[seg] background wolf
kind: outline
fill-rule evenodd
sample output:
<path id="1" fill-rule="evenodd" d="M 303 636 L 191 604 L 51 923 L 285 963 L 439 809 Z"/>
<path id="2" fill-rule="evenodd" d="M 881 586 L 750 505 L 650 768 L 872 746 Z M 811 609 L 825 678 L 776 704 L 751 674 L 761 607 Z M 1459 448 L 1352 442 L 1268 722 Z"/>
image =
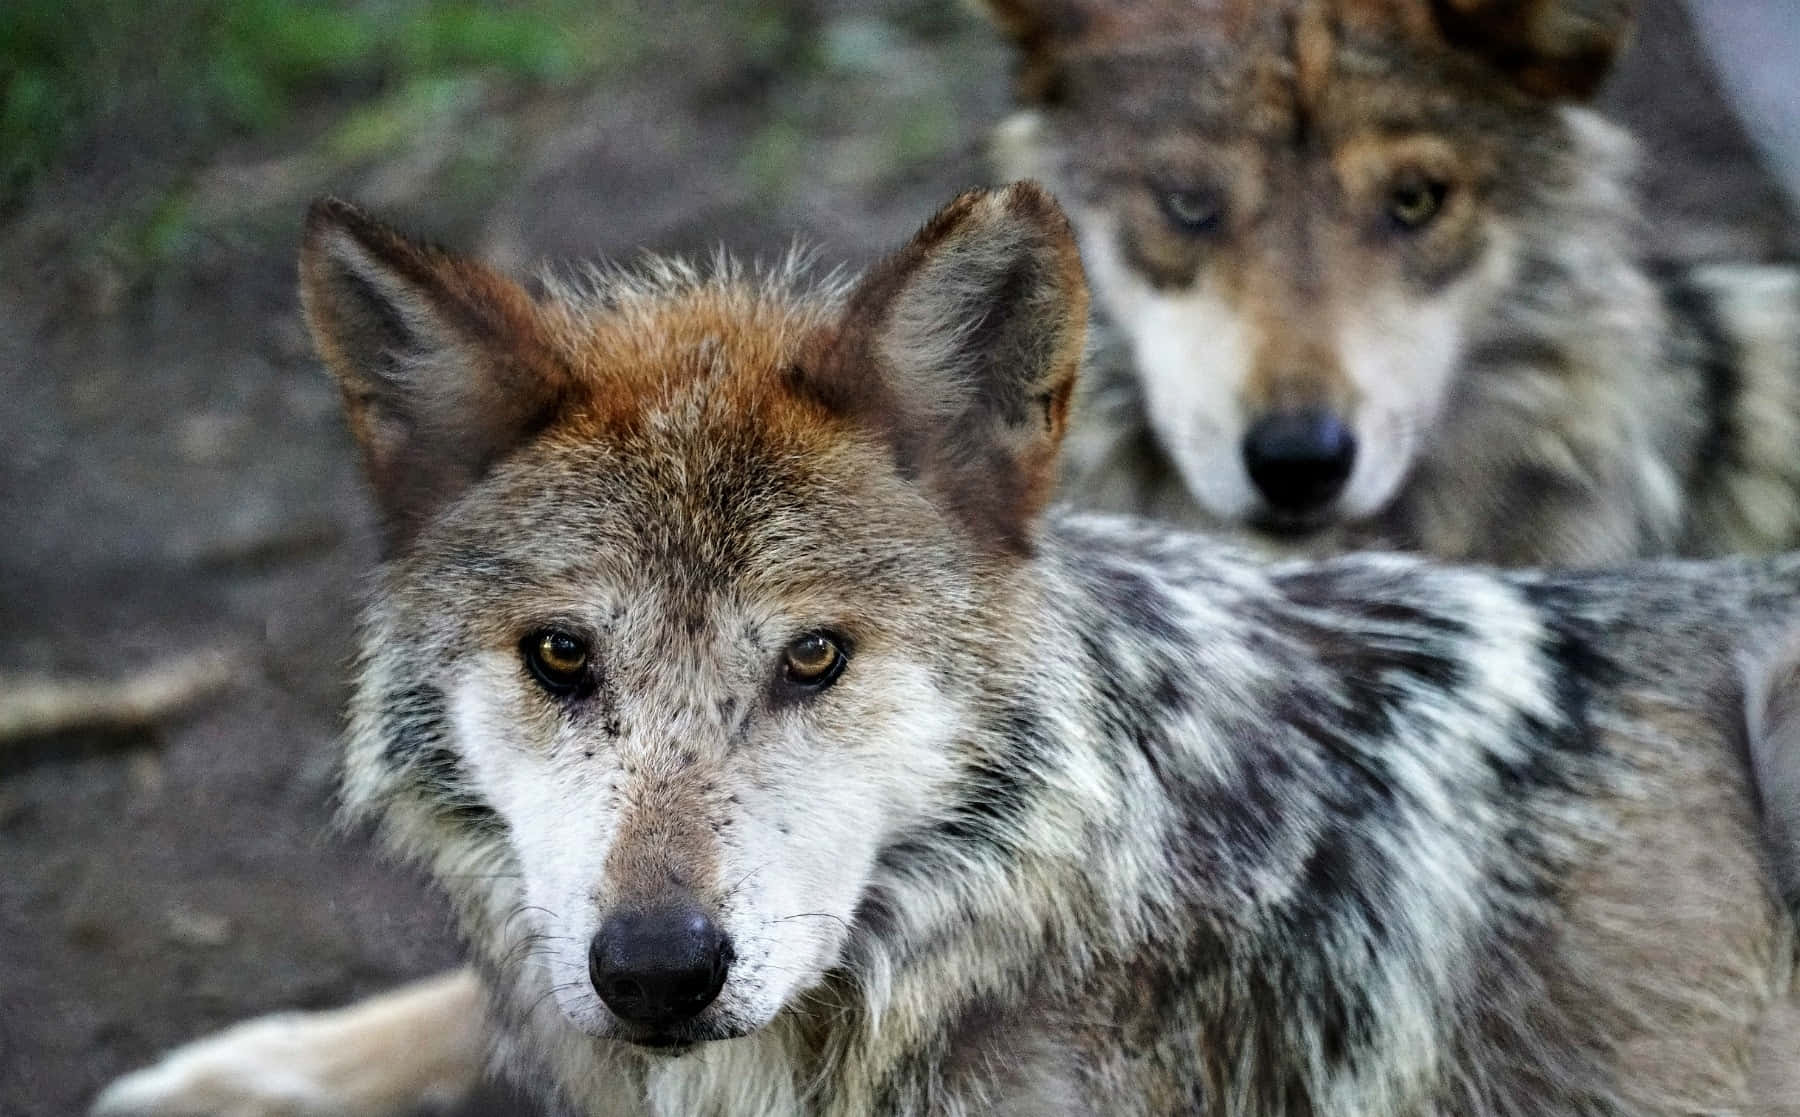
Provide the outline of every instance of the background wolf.
<path id="1" fill-rule="evenodd" d="M 1219 526 L 1318 551 L 1380 543 L 1503 563 L 1586 563 L 1654 553 L 1712 554 L 1786 549 L 1800 534 L 1800 276 L 1788 268 L 1652 266 L 1634 203 L 1631 140 L 1582 104 L 1598 88 L 1631 24 L 1628 0 L 1285 0 L 1279 3 L 1052 0 L 990 0 L 988 7 L 1021 47 L 1020 112 L 1000 131 L 1001 162 L 1010 173 L 1043 178 L 1071 208 L 1100 307 L 1119 336 L 1072 442 L 1069 486 L 1074 499 Z"/>
<path id="2" fill-rule="evenodd" d="M 303 269 L 310 321 L 344 396 L 384 516 L 389 553 L 368 618 L 348 752 L 347 798 L 449 891 L 480 963 L 504 1055 L 519 1079 L 590 1114 L 1794 1114 L 1800 1036 L 1787 841 L 1800 806 L 1757 793 L 1788 782 L 1786 668 L 1760 660 L 1800 603 L 1800 560 L 1637 568 L 1622 576 L 1500 576 L 1381 556 L 1269 567 L 1166 528 L 1060 513 L 1044 517 L 1082 345 L 1086 295 L 1071 234 L 1049 196 L 1026 185 L 960 198 L 847 294 L 655 266 L 536 300 L 496 273 L 408 242 L 340 204 L 314 210 Z M 479 997 L 458 984 L 394 1024 L 307 1022 L 273 1045 L 255 1028 L 182 1055 L 102 1099 L 106 1113 L 248 1111 L 320 1064 L 306 1112 L 370 1110 L 364 1094 L 466 1045 Z"/>

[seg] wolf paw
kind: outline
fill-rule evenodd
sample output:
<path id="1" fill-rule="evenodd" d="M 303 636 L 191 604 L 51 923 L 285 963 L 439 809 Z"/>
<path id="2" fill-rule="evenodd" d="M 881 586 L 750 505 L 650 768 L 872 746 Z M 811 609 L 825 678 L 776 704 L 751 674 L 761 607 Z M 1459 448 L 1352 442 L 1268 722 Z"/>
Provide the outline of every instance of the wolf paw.
<path id="1" fill-rule="evenodd" d="M 253 1020 L 174 1051 L 157 1064 L 113 1082 L 95 1101 L 91 1117 L 392 1117 L 452 1106 L 478 1084 L 484 1060 L 484 1025 L 475 978 L 465 971 L 419 983 L 334 1012 L 284 1014 Z"/>
<path id="2" fill-rule="evenodd" d="M 242 1114 L 246 1117 L 307 1117 L 364 1112 L 349 1071 L 329 1052 L 329 1037 L 317 1035 L 317 1021 L 299 1013 L 255 1020 L 178 1049 L 150 1067 L 128 1075 L 110 1085 L 93 1104 L 92 1117 L 200 1117 L 204 1115 Z"/>

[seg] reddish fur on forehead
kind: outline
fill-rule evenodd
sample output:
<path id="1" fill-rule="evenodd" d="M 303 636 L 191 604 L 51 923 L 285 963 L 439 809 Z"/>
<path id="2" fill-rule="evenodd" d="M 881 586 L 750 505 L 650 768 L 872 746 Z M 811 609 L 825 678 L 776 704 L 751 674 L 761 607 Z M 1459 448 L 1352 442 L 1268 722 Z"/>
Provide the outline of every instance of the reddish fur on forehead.
<path id="1" fill-rule="evenodd" d="M 668 294 L 631 298 L 621 306 L 591 309 L 574 302 L 551 304 L 543 313 L 544 330 L 572 372 L 563 407 L 551 431 L 579 438 L 603 438 L 636 429 L 654 411 L 698 389 L 705 391 L 709 414 L 747 418 L 784 440 L 837 434 L 831 415 L 794 389 L 792 371 L 797 355 L 830 320 L 825 304 L 720 282 Z"/>

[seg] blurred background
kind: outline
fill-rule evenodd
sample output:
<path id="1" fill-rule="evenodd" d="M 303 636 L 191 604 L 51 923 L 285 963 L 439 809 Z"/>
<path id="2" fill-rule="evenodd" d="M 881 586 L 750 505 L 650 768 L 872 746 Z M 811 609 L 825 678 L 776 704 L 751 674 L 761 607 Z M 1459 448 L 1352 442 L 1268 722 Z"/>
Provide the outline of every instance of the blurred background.
<path id="1" fill-rule="evenodd" d="M 305 201 L 325 191 L 357 199 L 405 227 L 520 269 L 547 258 L 731 248 L 768 257 L 798 236 L 831 261 L 867 262 L 961 188 L 987 181 L 983 141 L 1007 107 L 1008 52 L 972 8 L 952 1 L 540 0 L 504 4 L 261 0 L 5 0 L 0 3 L 0 1114 L 76 1114 L 102 1083 L 173 1045 L 257 1012 L 336 1005 L 454 961 L 444 911 L 410 876 L 371 857 L 365 836 L 331 831 L 332 765 L 360 576 L 374 556 L 368 515 L 330 385 L 308 351 L 293 292 L 294 251 Z M 1706 0 L 1737 15 L 1702 42 L 1675 0 L 1650 0 L 1637 43 L 1604 99 L 1647 143 L 1648 237 L 1666 255 L 1741 259 L 1792 256 L 1800 243 L 1778 188 L 1721 90 L 1737 90 L 1769 151 L 1792 160 L 1797 31 L 1792 0 Z M 467 1113 L 521 1112 L 497 1093 L 474 1102 Z"/>

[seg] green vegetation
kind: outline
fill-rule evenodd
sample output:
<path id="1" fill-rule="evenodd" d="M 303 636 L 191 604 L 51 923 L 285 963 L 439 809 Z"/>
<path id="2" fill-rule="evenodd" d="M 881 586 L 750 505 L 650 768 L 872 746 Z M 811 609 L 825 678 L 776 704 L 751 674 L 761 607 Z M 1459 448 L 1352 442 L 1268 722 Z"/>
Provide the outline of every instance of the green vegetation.
<path id="1" fill-rule="evenodd" d="M 462 80 L 485 74 L 530 84 L 562 84 L 631 60 L 643 37 L 625 0 L 534 0 L 518 3 L 405 0 L 7 0 L 0 4 L 0 209 L 17 200 L 35 179 L 87 142 L 94 142 L 122 118 L 139 137 L 150 120 L 169 158 L 225 137 L 262 134 L 290 122 L 313 93 L 346 87 L 413 101 L 442 95 Z M 378 142 L 393 122 L 370 119 L 340 140 L 352 148 Z"/>

